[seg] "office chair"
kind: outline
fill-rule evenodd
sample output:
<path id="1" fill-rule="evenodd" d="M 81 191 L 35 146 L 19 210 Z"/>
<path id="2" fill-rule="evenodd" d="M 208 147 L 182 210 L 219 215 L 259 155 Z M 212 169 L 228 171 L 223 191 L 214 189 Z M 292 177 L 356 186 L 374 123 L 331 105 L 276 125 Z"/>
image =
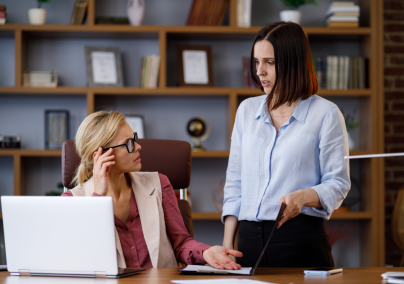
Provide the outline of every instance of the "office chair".
<path id="1" fill-rule="evenodd" d="M 190 181 L 191 167 L 191 147 L 189 143 L 184 141 L 152 139 L 139 139 L 139 144 L 141 145 L 142 171 L 158 172 L 167 176 L 171 183 L 174 189 L 181 189 L 184 199 L 178 200 L 178 206 L 182 216 L 185 225 L 189 233 L 193 238 L 193 230 L 190 206 L 186 198 L 186 189 L 189 185 Z M 76 151 L 75 139 L 64 141 L 62 149 L 62 178 L 64 187 L 71 190 L 74 186 L 72 182 L 75 172 L 79 165 L 81 160 Z"/>
<path id="2" fill-rule="evenodd" d="M 400 250 L 404 250 L 404 188 L 401 188 L 398 193 L 396 201 L 394 206 L 392 218 L 391 228 L 393 241 Z M 404 253 L 403 253 L 400 264 L 399 266 L 402 267 L 404 263 Z"/>

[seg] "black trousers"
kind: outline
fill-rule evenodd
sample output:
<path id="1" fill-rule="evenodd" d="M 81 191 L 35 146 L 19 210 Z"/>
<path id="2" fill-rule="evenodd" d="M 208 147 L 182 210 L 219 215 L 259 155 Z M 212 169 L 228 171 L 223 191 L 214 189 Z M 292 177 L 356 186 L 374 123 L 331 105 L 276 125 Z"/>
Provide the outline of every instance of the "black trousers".
<path id="1" fill-rule="evenodd" d="M 302 214 L 284 223 L 280 229 L 275 230 L 267 249 L 258 267 L 334 267 L 334 263 L 328 238 L 323 219 Z M 252 267 L 254 266 L 268 239 L 274 225 L 275 221 L 264 221 L 260 222 L 248 221 L 240 221 L 238 237 L 238 250 L 243 253 L 243 257 L 236 260 L 242 267 Z"/>

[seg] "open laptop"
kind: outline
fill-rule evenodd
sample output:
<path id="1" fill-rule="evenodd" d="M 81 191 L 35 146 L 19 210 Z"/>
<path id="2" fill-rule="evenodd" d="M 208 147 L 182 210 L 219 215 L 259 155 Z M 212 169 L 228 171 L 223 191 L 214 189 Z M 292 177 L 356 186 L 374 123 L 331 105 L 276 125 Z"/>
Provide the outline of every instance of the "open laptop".
<path id="1" fill-rule="evenodd" d="M 254 275 L 255 272 L 261 260 L 264 255 L 270 241 L 276 229 L 286 207 L 286 203 L 282 203 L 275 222 L 274 226 L 268 239 L 263 249 L 254 266 L 255 267 L 243 267 L 239 270 L 223 270 L 214 268 L 210 266 L 192 265 L 188 265 L 183 267 L 178 270 L 184 274 L 207 274 L 230 275 Z"/>
<path id="2" fill-rule="evenodd" d="M 64 197 L 3 196 L 1 200 L 5 241 L 7 268 L 11 275 L 60 276 L 91 277 L 117 278 L 136 274 L 146 269 L 122 269 L 118 268 L 115 233 L 113 206 L 111 197 L 82 197 L 78 198 Z"/>

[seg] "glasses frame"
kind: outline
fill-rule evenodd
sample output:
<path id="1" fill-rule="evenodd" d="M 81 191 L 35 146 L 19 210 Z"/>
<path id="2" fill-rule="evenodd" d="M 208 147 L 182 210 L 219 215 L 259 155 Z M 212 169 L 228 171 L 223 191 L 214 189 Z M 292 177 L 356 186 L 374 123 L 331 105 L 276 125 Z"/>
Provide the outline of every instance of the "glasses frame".
<path id="1" fill-rule="evenodd" d="M 138 137 L 137 132 L 134 132 L 133 137 L 134 138 L 130 138 L 126 143 L 110 147 L 106 148 L 103 148 L 103 152 L 107 151 L 107 150 L 123 146 L 125 145 L 128 152 L 128 153 L 133 153 L 135 149 L 135 143 L 138 144 Z M 130 152 L 129 148 L 129 144 L 131 140 L 133 144 L 133 148 L 132 152 Z"/>

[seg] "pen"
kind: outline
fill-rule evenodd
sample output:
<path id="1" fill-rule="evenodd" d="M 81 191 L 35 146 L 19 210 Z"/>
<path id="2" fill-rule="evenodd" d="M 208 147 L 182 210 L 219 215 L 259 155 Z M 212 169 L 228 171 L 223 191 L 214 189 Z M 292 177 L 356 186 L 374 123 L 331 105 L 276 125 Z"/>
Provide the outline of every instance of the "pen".
<path id="1" fill-rule="evenodd" d="M 404 156 L 404 153 L 392 153 L 390 154 L 377 154 L 361 155 L 349 156 L 345 156 L 344 159 L 353 159 L 370 158 L 387 157 Z"/>

